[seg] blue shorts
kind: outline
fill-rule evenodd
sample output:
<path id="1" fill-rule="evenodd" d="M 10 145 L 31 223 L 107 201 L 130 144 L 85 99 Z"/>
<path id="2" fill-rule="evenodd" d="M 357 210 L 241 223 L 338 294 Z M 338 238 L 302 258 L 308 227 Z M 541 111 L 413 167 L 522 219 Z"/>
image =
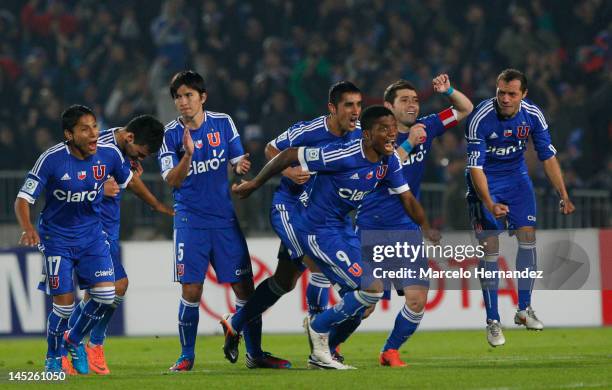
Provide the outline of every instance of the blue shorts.
<path id="1" fill-rule="evenodd" d="M 499 234 L 506 230 L 512 231 L 525 226 L 536 226 L 536 202 L 532 182 L 527 174 L 518 173 L 513 175 L 497 176 L 492 175 L 487 177 L 488 187 L 493 202 L 507 205 L 509 209 L 507 216 L 496 220 L 478 197 L 469 177 L 467 176 L 468 193 L 467 198 L 472 225 L 479 239 Z"/>
<path id="2" fill-rule="evenodd" d="M 127 278 L 127 274 L 122 264 L 121 251 L 120 244 L 119 240 L 108 239 L 110 247 L 110 254 L 112 259 L 115 275 L 115 280 L 120 280 L 124 278 Z"/>
<path id="3" fill-rule="evenodd" d="M 101 233 L 99 238 L 85 245 L 67 247 L 59 246 L 54 247 L 52 242 L 43 242 L 39 245 L 39 249 L 43 255 L 44 263 L 43 269 L 44 277 L 38 288 L 53 296 L 73 292 L 74 288 L 73 272 L 76 272 L 78 287 L 83 290 L 88 289 L 100 283 L 115 281 L 115 273 L 110 253 L 110 246 L 105 233 Z"/>
<path id="4" fill-rule="evenodd" d="M 174 281 L 182 283 L 203 283 L 210 263 L 216 274 L 217 280 L 221 283 L 234 283 L 243 278 L 252 277 L 251 261 L 246 241 L 238 225 L 233 227 L 210 229 L 180 228 L 174 230 Z"/>
<path id="5" fill-rule="evenodd" d="M 294 205 L 289 203 L 280 203 L 278 204 L 273 204 L 270 210 L 270 219 L 271 225 L 281 241 L 281 245 L 279 251 L 279 260 L 290 260 L 299 263 L 300 268 L 304 267 L 301 260 L 304 254 L 304 252 L 297 238 L 294 228 L 289 219 L 289 215 L 293 212 Z"/>
<path id="6" fill-rule="evenodd" d="M 307 255 L 315 261 L 322 272 L 341 295 L 347 292 L 367 287 L 374 279 L 364 268 L 361 256 L 361 248 L 359 239 L 354 233 L 345 228 L 333 229 L 319 231 L 315 234 L 307 232 L 296 226 L 296 231 L 302 247 Z"/>

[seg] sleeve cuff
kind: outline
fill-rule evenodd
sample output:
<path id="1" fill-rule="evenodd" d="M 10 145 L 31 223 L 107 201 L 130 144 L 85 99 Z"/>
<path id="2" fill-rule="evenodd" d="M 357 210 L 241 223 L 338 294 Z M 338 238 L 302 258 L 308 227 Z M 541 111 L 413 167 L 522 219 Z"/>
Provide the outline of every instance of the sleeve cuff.
<path id="1" fill-rule="evenodd" d="M 389 188 L 388 190 L 390 194 L 400 194 L 410 190 L 410 188 L 408 184 L 405 184 L 401 186 L 396 188 Z"/>
<path id="2" fill-rule="evenodd" d="M 236 165 L 245 155 L 244 153 L 243 155 L 241 155 L 230 160 L 230 162 L 232 165 Z"/>
<path id="3" fill-rule="evenodd" d="M 120 184 L 119 183 L 119 187 L 122 189 L 125 189 L 133 177 L 133 173 L 130 169 L 128 178 L 126 179 L 124 183 Z"/>
<path id="4" fill-rule="evenodd" d="M 481 166 L 475 166 L 469 165 L 465 167 L 468 168 L 482 169 L 481 170 L 484 168 Z"/>
<path id="5" fill-rule="evenodd" d="M 303 171 L 305 172 L 309 172 L 308 164 L 307 163 L 305 157 L 305 147 L 299 147 L 298 150 L 298 159 Z"/>
<path id="6" fill-rule="evenodd" d="M 17 196 L 19 198 L 25 199 L 29 204 L 33 204 L 35 203 L 35 199 L 27 193 L 20 191 Z"/>

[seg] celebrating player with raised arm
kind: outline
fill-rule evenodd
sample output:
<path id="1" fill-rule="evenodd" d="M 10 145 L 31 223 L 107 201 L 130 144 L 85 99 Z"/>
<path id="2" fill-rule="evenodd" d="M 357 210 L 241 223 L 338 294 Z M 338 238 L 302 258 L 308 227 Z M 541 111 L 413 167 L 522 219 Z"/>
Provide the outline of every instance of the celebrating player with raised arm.
<path id="1" fill-rule="evenodd" d="M 489 271 L 498 271 L 499 242 L 498 234 L 507 229 L 516 235 L 518 242 L 516 270 L 536 270 L 536 208 L 534 192 L 523 155 L 530 135 L 539 159 L 543 162 L 544 170 L 560 197 L 560 212 L 565 215 L 575 210 L 564 185 L 562 174 L 543 113 L 534 103 L 527 99 L 527 81 L 523 73 L 514 69 L 506 69 L 500 73 L 497 79 L 496 97 L 482 101 L 468 118 L 466 137 L 468 142 L 467 169 L 466 175 L 468 188 L 467 199 L 473 226 L 481 245 L 485 245 L 485 258 L 481 259 L 479 267 Z M 487 341 L 494 347 L 506 343 L 501 327 L 497 304 L 498 277 L 481 279 L 487 318 Z M 514 320 L 516 324 L 525 325 L 527 329 L 542 330 L 544 325 L 536 316 L 531 306 L 531 296 L 534 280 L 530 278 L 521 278 L 518 282 L 518 308 Z"/>
<path id="2" fill-rule="evenodd" d="M 85 346 L 88 357 L 89 368 L 97 374 L 105 375 L 110 373 L 105 357 L 103 345 L 106 335 L 106 329 L 116 309 L 123 301 L 128 285 L 127 275 L 121 263 L 119 242 L 121 189 L 112 176 L 104 185 L 104 196 L 101 206 L 101 212 L 103 228 L 108 237 L 115 278 L 115 298 L 113 304 L 107 307 L 97 325 L 92 328 L 89 341 Z M 162 142 L 164 131 L 164 125 L 153 117 L 148 115 L 144 115 L 133 118 L 125 127 L 119 127 L 106 130 L 100 133 L 97 143 L 113 145 L 119 149 L 125 160 L 130 161 L 134 175 L 127 188 L 149 205 L 156 211 L 169 215 L 174 215 L 174 211 L 155 197 L 140 178 L 142 170 L 140 163 L 143 159 L 158 152 Z M 72 327 L 89 298 L 90 294 L 86 293 L 84 299 L 76 307 L 69 320 L 69 327 Z M 63 368 L 69 372 L 71 368 L 67 359 L 63 359 Z"/>
<path id="3" fill-rule="evenodd" d="M 240 310 L 254 291 L 250 258 L 246 242 L 236 218 L 230 196 L 228 180 L 228 165 L 232 166 L 236 174 L 245 174 L 251 166 L 244 152 L 238 132 L 231 118 L 226 114 L 208 111 L 203 108 L 207 95 L 203 78 L 194 71 L 183 71 L 174 76 L 170 84 L 170 93 L 181 116 L 167 125 L 163 143 L 158 156 L 162 177 L 172 187 L 175 201 L 174 236 L 175 281 L 180 282 L 182 286 L 178 320 L 179 334 L 182 351 L 180 356 L 170 371 L 188 371 L 192 369 L 195 357 L 195 346 L 199 316 L 199 306 L 205 277 L 209 263 L 214 268 L 219 282 L 230 283 L 236 296 L 236 310 Z M 261 316 L 246 326 L 244 337 L 247 350 L 246 364 L 250 368 L 287 368 L 290 363 L 261 350 Z"/>
<path id="4" fill-rule="evenodd" d="M 114 145 L 98 145 L 99 131 L 95 115 L 88 107 L 75 105 L 62 112 L 62 125 L 67 141 L 52 147 L 42 154 L 30 172 L 17 196 L 15 209 L 18 221 L 23 230 L 20 244 L 32 246 L 38 245 L 43 255 L 46 283 L 42 286 L 53 299 L 53 309 L 48 317 L 47 332 L 48 349 L 45 370 L 51 372 L 62 371 L 61 356 L 62 340 L 72 357 L 72 362 L 78 373 L 88 374 L 87 356 L 81 340 L 101 320 L 101 314 L 112 305 L 115 299 L 114 274 L 113 264 L 100 217 L 104 184 L 111 174 L 123 189 L 133 177 L 129 164 Z M 87 289 L 91 299 L 86 303 L 71 329 L 66 331 L 68 320 L 74 308 L 74 290 L 73 271 L 81 289 Z M 39 218 L 38 233 L 30 221 L 30 204 L 34 203 L 44 189 L 47 202 Z"/>
<path id="5" fill-rule="evenodd" d="M 405 210 L 422 226 L 428 226 L 423 209 L 411 193 L 401 172 L 401 164 L 394 148 L 397 135 L 397 124 L 392 112 L 383 106 L 372 106 L 363 111 L 361 121 L 363 131 L 362 139 L 343 144 L 332 144 L 322 148 L 316 147 L 288 148 L 271 160 L 253 180 L 233 186 L 233 191 L 242 197 L 246 197 L 277 173 L 298 161 L 304 171 L 317 172 L 317 178 L 309 189 L 308 204 L 299 203 L 291 216 L 297 239 L 307 255 L 313 259 L 328 279 L 339 289 L 342 299 L 336 306 L 327 309 L 306 322 L 312 352 L 307 362 L 311 368 L 339 369 L 353 368 L 333 359 L 330 352 L 329 333 L 341 323 L 354 317 L 361 317 L 368 307 L 375 304 L 382 296 L 383 283 L 364 273 L 359 240 L 354 232 L 346 228 L 346 218 L 349 212 L 357 208 L 363 199 L 383 181 L 388 181 L 389 190 L 399 194 Z"/>
<path id="6" fill-rule="evenodd" d="M 473 108 L 471 101 L 459 91 L 452 88 L 448 75 L 442 74 L 431 80 L 434 91 L 446 95 L 453 106 L 435 114 L 419 117 L 420 106 L 416 89 L 409 81 L 399 80 L 388 86 L 384 93 L 384 105 L 392 111 L 398 122 L 398 136 L 397 143 L 403 145 L 397 150 L 404 153 L 409 152 L 409 156 L 405 159 L 402 172 L 414 196 L 419 198 L 419 191 L 425 168 L 427 155 L 435 138 L 444 134 L 446 130 L 455 126 L 471 112 Z M 380 365 L 398 367 L 407 365 L 400 359 L 399 349 L 416 330 L 423 316 L 429 285 L 429 280 L 406 280 L 402 287 L 406 303 L 396 318 L 394 326 L 380 354 Z M 357 214 L 356 225 L 360 231 L 369 230 L 382 231 L 421 230 L 409 216 L 402 212 L 402 204 L 397 195 L 391 194 L 386 186 L 382 185 L 365 198 Z M 423 255 L 413 264 L 418 268 L 428 269 L 427 260 Z M 330 339 L 330 345 L 333 349 L 342 339 Z M 348 322 L 342 327 L 351 327 Z"/>

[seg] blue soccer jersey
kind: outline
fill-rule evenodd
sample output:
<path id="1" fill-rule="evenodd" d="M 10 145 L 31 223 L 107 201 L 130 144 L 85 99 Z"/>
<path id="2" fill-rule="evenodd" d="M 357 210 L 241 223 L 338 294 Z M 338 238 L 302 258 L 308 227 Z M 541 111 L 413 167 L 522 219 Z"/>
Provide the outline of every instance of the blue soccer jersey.
<path id="1" fill-rule="evenodd" d="M 302 169 L 317 173 L 315 180 L 309 189 L 309 197 L 306 205 L 300 204 L 293 215 L 300 215 L 294 222 L 308 229 L 318 230 L 322 228 L 344 228 L 346 224 L 346 215 L 360 205 L 364 198 L 378 186 L 380 182 L 386 181 L 389 191 L 397 194 L 407 191 L 409 188 L 401 171 L 402 166 L 398 155 L 386 156 L 376 162 L 370 162 L 363 153 L 363 140 L 359 139 L 343 144 L 332 144 L 323 148 L 311 147 L 299 147 L 298 152 L 299 159 Z"/>
<path id="2" fill-rule="evenodd" d="M 123 189 L 116 196 L 112 197 L 104 196 L 101 205 L 101 213 L 103 229 L 108 235 L 111 240 L 119 240 L 120 224 L 120 206 Z M 118 148 L 118 145 L 115 136 L 115 132 L 121 128 L 118 127 L 116 128 L 112 128 L 101 132 L 98 141 L 99 144 L 111 144 Z M 123 152 L 122 155 L 127 164 L 129 164 L 129 159 Z"/>
<path id="3" fill-rule="evenodd" d="M 546 160 L 555 155 L 556 151 L 552 144 L 546 121 L 540 109 L 530 101 L 526 99 L 522 100 L 518 113 L 513 118 L 502 118 L 497 114 L 496 105 L 496 98 L 482 101 L 467 119 L 466 136 L 468 144 L 468 155 L 467 168 L 476 168 L 483 169 L 486 175 L 503 175 L 509 173 L 527 172 L 524 158 L 528 137 L 531 135 L 538 157 L 542 161 Z"/>
<path id="4" fill-rule="evenodd" d="M 326 122 L 326 116 L 321 116 L 309 121 L 303 121 L 295 124 L 271 141 L 271 145 L 280 151 L 282 151 L 290 147 L 319 147 L 334 143 L 345 143 L 357 139 L 361 139 L 362 134 L 359 121 L 355 130 L 348 132 L 341 137 L 334 135 L 329 129 Z M 273 197 L 273 204 L 294 204 L 305 189 L 312 181 L 312 179 L 302 185 L 296 184 L 288 178 L 283 176 L 280 183 Z"/>
<path id="5" fill-rule="evenodd" d="M 101 204 L 103 196 L 103 184 L 112 175 L 121 188 L 125 188 L 132 176 L 129 165 L 115 145 L 99 144 L 95 154 L 81 160 L 71 154 L 68 145 L 61 143 L 49 149 L 41 155 L 28 175 L 24 184 L 19 192 L 18 196 L 33 204 L 44 189 L 46 200 L 45 206 L 39 218 L 39 231 L 43 244 L 52 243 L 53 247 L 64 246 L 74 246 L 86 243 L 100 236 L 102 230 L 101 215 Z"/>
<path id="6" fill-rule="evenodd" d="M 234 226 L 237 222 L 230 196 L 228 177 L 228 163 L 236 164 L 243 156 L 244 152 L 238 132 L 232 120 L 227 114 L 205 111 L 204 123 L 197 129 L 190 130 L 195 147 L 191 166 L 187 176 L 180 187 L 173 190 L 176 214 L 174 220 L 174 228 L 226 228 Z M 158 156 L 162 177 L 165 179 L 170 170 L 176 166 L 185 153 L 182 141 L 184 129 L 183 121 L 179 118 L 166 125 L 164 139 Z"/>
<path id="7" fill-rule="evenodd" d="M 387 186 L 382 185 L 365 198 L 357 213 L 356 224 L 361 229 L 379 229 L 385 227 L 396 229 L 412 227 L 418 227 L 405 212 L 400 199 L 392 193 Z M 456 115 L 450 107 L 439 113 L 430 115 L 417 119 L 417 123 L 424 123 L 427 136 L 426 142 L 415 147 L 403 163 L 402 173 L 414 196 L 418 198 L 421 183 L 424 173 L 427 155 L 435 138 L 442 135 L 448 129 L 457 125 Z M 397 145 L 403 143 L 408 137 L 408 133 L 398 133 Z"/>

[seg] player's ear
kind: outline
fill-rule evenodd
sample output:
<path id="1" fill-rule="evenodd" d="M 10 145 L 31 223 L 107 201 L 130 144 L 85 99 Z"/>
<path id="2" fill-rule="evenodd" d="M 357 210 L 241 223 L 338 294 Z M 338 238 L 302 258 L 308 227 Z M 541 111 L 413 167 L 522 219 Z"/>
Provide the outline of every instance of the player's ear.
<path id="1" fill-rule="evenodd" d="M 134 134 L 130 132 L 126 132 L 126 138 L 125 138 L 128 143 L 133 143 L 134 141 Z"/>
<path id="2" fill-rule="evenodd" d="M 385 107 L 391 110 L 392 110 L 393 106 L 392 104 L 386 101 L 383 103 L 384 107 Z"/>
<path id="3" fill-rule="evenodd" d="M 523 92 L 522 98 L 525 98 L 527 96 L 528 90 L 529 89 L 525 89 L 524 94 Z"/>
<path id="4" fill-rule="evenodd" d="M 336 114 L 337 111 L 335 105 L 330 102 L 328 102 L 328 108 L 329 112 L 333 115 L 337 115 Z"/>
<path id="5" fill-rule="evenodd" d="M 64 135 L 66 140 L 71 141 L 73 140 L 73 135 L 72 131 L 65 129 L 64 131 Z"/>
<path id="6" fill-rule="evenodd" d="M 200 94 L 201 98 L 201 103 L 202 105 L 206 102 L 207 98 L 207 94 L 208 93 L 204 92 Z"/>

